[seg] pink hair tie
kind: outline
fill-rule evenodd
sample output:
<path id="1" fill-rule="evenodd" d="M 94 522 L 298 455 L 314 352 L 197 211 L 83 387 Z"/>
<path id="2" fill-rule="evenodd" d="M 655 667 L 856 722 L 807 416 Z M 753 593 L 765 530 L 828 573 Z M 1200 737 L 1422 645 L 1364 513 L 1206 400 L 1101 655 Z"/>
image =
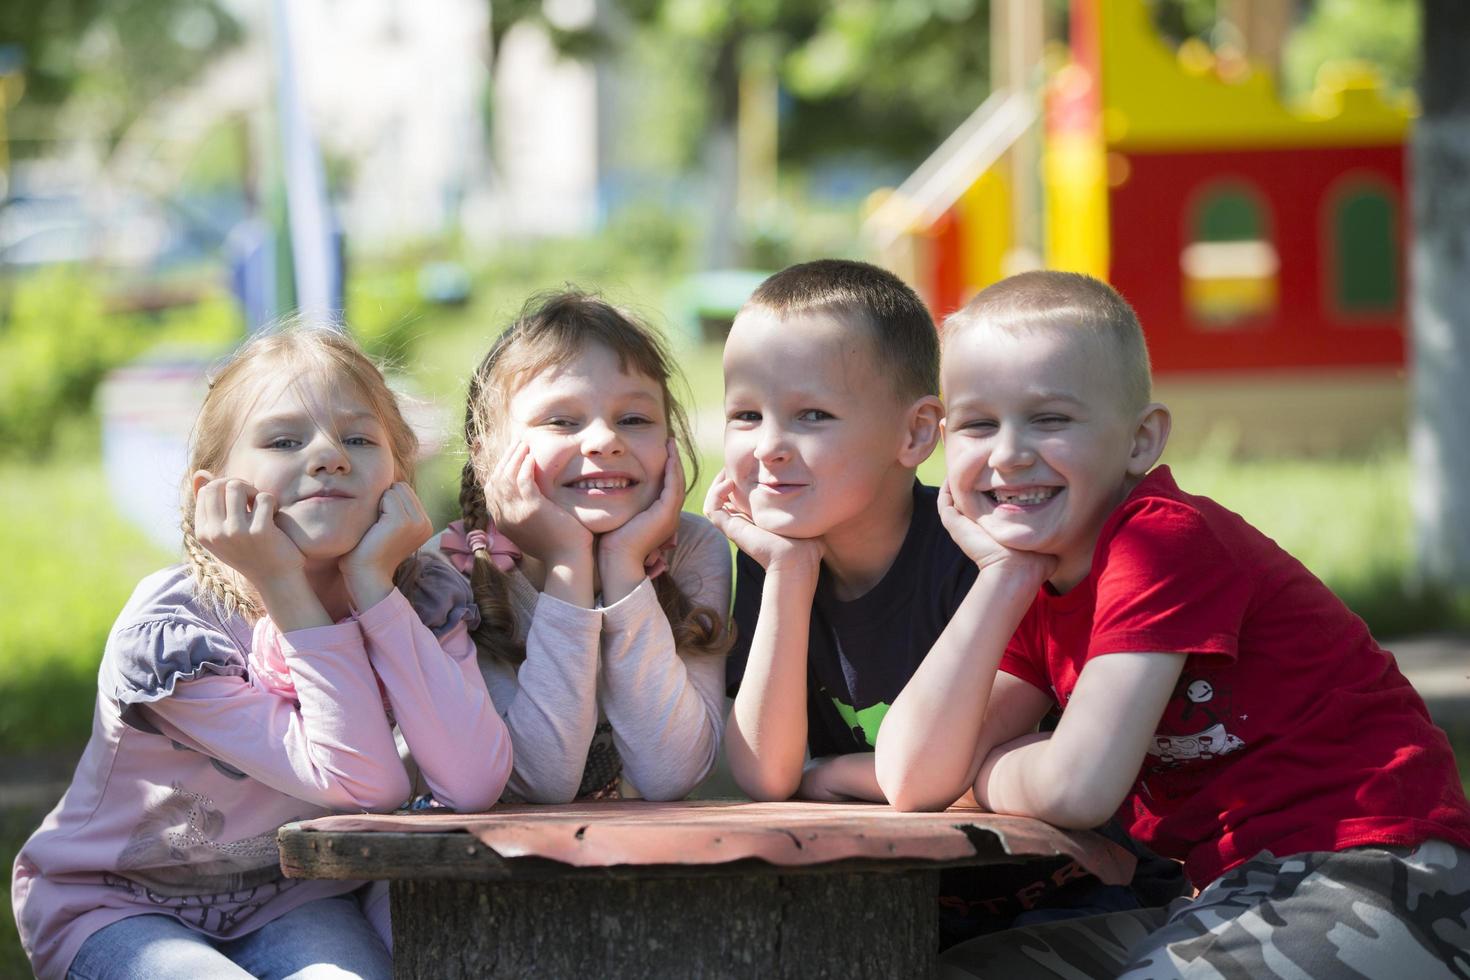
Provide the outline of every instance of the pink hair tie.
<path id="1" fill-rule="evenodd" d="M 503 572 L 511 571 L 522 556 L 520 550 L 505 536 L 496 532 L 492 524 L 487 530 L 474 530 L 466 532 L 464 520 L 451 522 L 439 538 L 440 551 L 462 574 L 469 575 L 473 568 L 475 554 L 479 551 L 488 552 L 492 563 Z"/>

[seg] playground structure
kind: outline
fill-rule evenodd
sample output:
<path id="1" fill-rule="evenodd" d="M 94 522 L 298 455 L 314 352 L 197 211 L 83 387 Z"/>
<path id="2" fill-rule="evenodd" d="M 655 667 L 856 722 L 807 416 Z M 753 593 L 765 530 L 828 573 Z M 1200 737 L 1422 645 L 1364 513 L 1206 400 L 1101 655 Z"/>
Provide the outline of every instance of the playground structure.
<path id="1" fill-rule="evenodd" d="M 1175 49 L 1155 30 L 1146 0 L 1072 0 L 1067 57 L 1043 78 L 1040 5 L 996 0 L 994 94 L 914 175 L 873 210 L 866 228 L 883 261 L 916 285 L 937 317 L 945 316 L 986 285 L 1011 272 L 1038 266 L 1086 272 L 1112 282 L 1136 308 L 1147 332 L 1160 397 L 1174 408 L 1179 435 L 1197 440 L 1214 430 L 1248 451 L 1361 449 L 1403 434 L 1404 391 L 1407 210 L 1404 151 L 1414 108 L 1385 99 L 1366 68 L 1329 65 L 1306 105 L 1289 107 L 1278 98 L 1270 69 L 1239 54 L 1221 56 L 1195 39 Z"/>

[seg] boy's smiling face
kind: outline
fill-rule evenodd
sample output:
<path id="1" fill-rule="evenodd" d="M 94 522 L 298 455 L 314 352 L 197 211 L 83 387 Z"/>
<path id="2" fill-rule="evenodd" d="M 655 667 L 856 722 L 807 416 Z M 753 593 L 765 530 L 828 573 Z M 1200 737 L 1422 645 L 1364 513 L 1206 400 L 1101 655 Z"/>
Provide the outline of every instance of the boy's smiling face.
<path id="1" fill-rule="evenodd" d="M 905 434 L 906 408 L 874 361 L 873 345 L 862 328 L 844 326 L 825 316 L 780 317 L 763 309 L 743 311 L 733 326 L 724 351 L 725 409 L 724 463 L 727 475 L 735 482 L 734 501 L 758 526 L 789 538 L 817 538 L 864 519 L 871 504 L 900 468 L 899 457 Z"/>
<path id="2" fill-rule="evenodd" d="M 1058 556 L 1059 564 L 1051 582 L 1065 592 L 1088 575 L 1097 537 L 1108 515 L 1156 461 L 1167 433 L 1167 413 L 1157 404 L 1139 411 L 1131 407 L 1119 382 L 1118 357 L 1106 341 L 1094 335 L 1047 327 L 1015 332 L 973 323 L 946 339 L 941 372 L 947 407 L 944 442 L 949 484 L 958 509 L 1006 547 Z M 1162 434 L 1158 439 L 1145 422 L 1150 419 L 1162 423 Z"/>

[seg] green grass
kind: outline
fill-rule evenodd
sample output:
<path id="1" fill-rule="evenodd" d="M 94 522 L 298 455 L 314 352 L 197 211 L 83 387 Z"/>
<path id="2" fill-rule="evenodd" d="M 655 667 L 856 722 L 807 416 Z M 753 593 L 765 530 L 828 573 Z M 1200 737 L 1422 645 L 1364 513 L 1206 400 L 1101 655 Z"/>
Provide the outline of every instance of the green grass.
<path id="1" fill-rule="evenodd" d="M 97 666 L 111 624 L 139 579 L 171 560 L 116 514 L 109 502 L 99 462 L 75 458 L 42 463 L 0 462 L 0 511 L 8 515 L 0 534 L 0 596 L 0 749 L 14 751 L 85 741 L 95 692 Z"/>

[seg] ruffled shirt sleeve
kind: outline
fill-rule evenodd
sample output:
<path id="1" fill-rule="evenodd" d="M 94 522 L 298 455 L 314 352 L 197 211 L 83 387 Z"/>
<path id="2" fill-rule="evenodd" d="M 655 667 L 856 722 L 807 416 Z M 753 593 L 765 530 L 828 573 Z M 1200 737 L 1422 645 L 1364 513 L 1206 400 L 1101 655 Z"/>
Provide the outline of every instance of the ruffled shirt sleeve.
<path id="1" fill-rule="evenodd" d="M 671 625 L 659 604 L 652 581 L 647 578 L 627 596 L 605 609 L 597 694 L 611 727 L 627 778 L 644 798 L 655 800 L 682 799 L 712 770 L 718 756 L 723 729 L 725 656 L 677 649 Z M 730 599 L 731 559 L 728 541 L 705 518 L 686 513 L 681 515 L 679 543 L 668 572 L 695 605 L 714 609 L 724 625 Z"/>
<path id="2" fill-rule="evenodd" d="M 250 680 L 239 640 L 222 624 L 187 615 L 148 617 L 118 628 L 111 637 L 100 678 L 102 693 L 116 700 L 125 724 L 146 732 L 159 733 L 287 795 L 323 807 L 340 810 L 383 810 L 399 806 L 409 794 L 409 783 L 393 741 L 358 623 L 352 622 L 289 632 L 282 636 L 283 651 L 295 683 L 298 702 L 282 698 Z"/>
<path id="3" fill-rule="evenodd" d="M 417 579 L 407 599 L 396 591 L 358 617 L 370 662 L 385 686 L 395 719 L 418 770 L 437 802 L 466 812 L 487 810 L 500 796 L 512 768 L 511 738 L 491 699 L 476 662 L 475 648 L 468 632 L 479 624 L 479 613 L 465 577 L 440 558 L 420 554 Z"/>

